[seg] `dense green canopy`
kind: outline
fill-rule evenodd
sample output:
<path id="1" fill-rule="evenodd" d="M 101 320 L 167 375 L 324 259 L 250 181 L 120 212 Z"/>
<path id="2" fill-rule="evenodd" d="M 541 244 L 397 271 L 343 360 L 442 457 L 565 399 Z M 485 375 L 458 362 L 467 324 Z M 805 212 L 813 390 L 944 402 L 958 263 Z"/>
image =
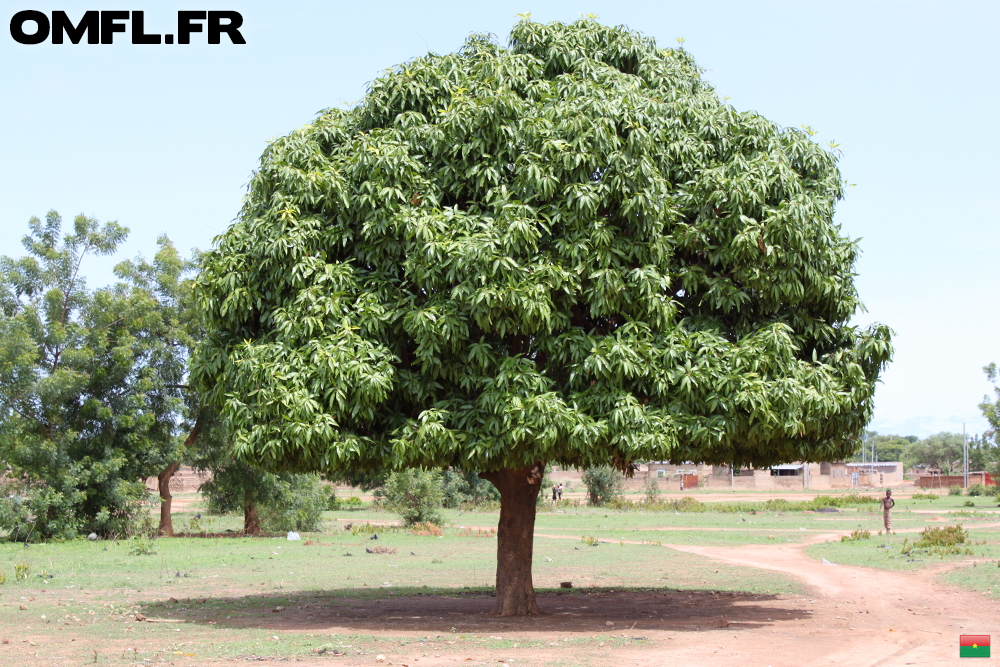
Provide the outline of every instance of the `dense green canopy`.
<path id="1" fill-rule="evenodd" d="M 120 262 L 114 270 L 122 282 L 97 290 L 88 289 L 80 268 L 88 254 L 109 255 L 126 239 L 128 229 L 114 222 L 101 223 L 83 215 L 76 216 L 71 230 L 63 231 L 61 216 L 51 210 L 43 221 L 33 217 L 22 243 L 29 254 L 18 259 L 0 255 L 0 527 L 14 540 L 70 538 L 92 530 L 108 536 L 132 535 L 142 530 L 148 494 L 143 480 L 177 457 L 177 431 L 185 413 L 181 391 L 189 339 L 184 327 L 190 311 L 183 303 L 183 274 L 189 268 L 165 236 L 153 261 Z"/>
<path id="2" fill-rule="evenodd" d="M 240 457 L 268 466 L 333 472 L 419 465 L 455 465 L 471 470 L 518 468 L 542 460 L 582 466 L 659 459 L 764 465 L 791 460 L 827 460 L 848 457 L 870 419 L 875 383 L 892 353 L 888 327 L 864 330 L 848 325 L 860 304 L 852 279 L 858 248 L 832 220 L 843 186 L 835 155 L 812 142 L 806 132 L 780 127 L 753 112 L 738 112 L 719 98 L 686 50 L 659 48 L 650 37 L 586 19 L 571 24 L 518 22 L 505 49 L 486 36 L 472 35 L 458 53 L 417 58 L 384 73 L 354 108 L 326 110 L 310 124 L 269 144 L 238 219 L 207 256 L 198 294 L 209 319 L 209 333 L 195 359 L 194 373 L 235 429 Z"/>

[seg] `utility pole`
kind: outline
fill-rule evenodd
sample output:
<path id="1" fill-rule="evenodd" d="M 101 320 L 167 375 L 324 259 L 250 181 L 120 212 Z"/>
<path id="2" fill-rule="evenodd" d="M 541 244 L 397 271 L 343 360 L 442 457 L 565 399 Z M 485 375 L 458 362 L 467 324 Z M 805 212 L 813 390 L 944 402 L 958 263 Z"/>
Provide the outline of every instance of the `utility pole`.
<path id="1" fill-rule="evenodd" d="M 969 483 L 969 467 L 968 450 L 966 436 L 966 426 L 963 422 L 963 468 L 964 488 L 968 489 Z"/>
<path id="2" fill-rule="evenodd" d="M 871 488 L 874 488 L 874 470 L 875 448 L 875 442 L 874 438 L 871 438 L 871 454 L 869 462 L 870 466 L 870 474 L 869 479 Z"/>

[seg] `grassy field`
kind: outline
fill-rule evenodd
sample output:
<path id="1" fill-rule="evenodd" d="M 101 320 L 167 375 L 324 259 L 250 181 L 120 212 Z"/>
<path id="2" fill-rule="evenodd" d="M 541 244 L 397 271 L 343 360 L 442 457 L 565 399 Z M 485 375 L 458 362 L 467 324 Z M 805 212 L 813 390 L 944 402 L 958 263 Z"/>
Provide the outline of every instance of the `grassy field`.
<path id="1" fill-rule="evenodd" d="M 475 631 L 463 609 L 489 610 L 496 559 L 496 512 L 446 510 L 444 535 L 417 535 L 394 526 L 363 526 L 397 520 L 395 514 L 366 508 L 325 513 L 323 530 L 293 542 L 280 537 L 237 537 L 242 518 L 201 514 L 196 501 L 173 517 L 177 531 L 215 533 L 226 537 L 183 537 L 153 541 L 151 551 L 140 541 L 85 541 L 28 545 L 0 543 L 0 638 L 12 640 L 39 664 L 145 664 L 179 660 L 239 661 L 265 656 L 274 659 L 344 653 L 361 658 L 399 651 L 467 650 L 473 655 L 542 647 L 558 653 L 548 664 L 578 664 L 579 652 L 624 642 L 636 647 L 643 640 L 607 632 L 571 633 L 557 639 L 505 639 Z M 671 594 L 683 605 L 686 594 L 714 597 L 732 595 L 745 599 L 807 593 L 795 579 L 778 572 L 722 564 L 666 546 L 804 543 L 830 536 L 830 540 L 807 546 L 808 555 L 837 563 L 898 570 L 915 569 L 970 560 L 969 554 L 899 554 L 904 538 L 913 543 L 922 527 L 961 524 L 970 531 L 967 547 L 978 562 L 943 573 L 944 581 L 995 596 L 1000 595 L 1000 513 L 993 498 L 942 497 L 934 500 L 900 500 L 894 512 L 894 529 L 914 532 L 880 536 L 881 514 L 871 505 L 850 506 L 827 512 L 779 511 L 719 512 L 656 512 L 580 507 L 545 509 L 537 515 L 533 573 L 537 590 L 551 599 Z M 858 528 L 869 529 L 870 539 L 842 543 L 834 536 Z M 421 626 L 424 607 L 434 623 Z M 619 599 L 626 610 L 631 598 Z M 573 589 L 559 588 L 569 580 Z"/>

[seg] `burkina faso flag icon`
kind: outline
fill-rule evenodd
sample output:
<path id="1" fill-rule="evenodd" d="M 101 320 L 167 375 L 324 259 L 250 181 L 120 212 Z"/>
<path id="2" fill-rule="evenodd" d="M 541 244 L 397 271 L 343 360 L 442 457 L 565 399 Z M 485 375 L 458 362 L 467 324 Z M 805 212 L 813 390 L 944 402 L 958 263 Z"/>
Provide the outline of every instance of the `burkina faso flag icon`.
<path id="1" fill-rule="evenodd" d="M 990 657 L 990 635 L 960 635 L 960 657 Z"/>

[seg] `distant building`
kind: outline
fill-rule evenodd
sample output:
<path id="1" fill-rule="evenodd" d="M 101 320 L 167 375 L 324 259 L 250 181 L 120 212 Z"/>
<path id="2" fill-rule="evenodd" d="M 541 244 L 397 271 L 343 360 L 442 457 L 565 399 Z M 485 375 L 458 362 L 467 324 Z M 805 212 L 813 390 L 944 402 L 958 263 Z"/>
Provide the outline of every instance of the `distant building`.
<path id="1" fill-rule="evenodd" d="M 856 487 L 880 487 L 898 484 L 904 481 L 902 462 L 850 463 L 842 462 L 818 463 L 795 462 L 758 469 L 748 468 L 732 470 L 727 466 L 712 466 L 690 463 L 674 464 L 670 462 L 649 462 L 646 477 L 678 479 L 685 476 L 685 488 L 690 488 L 688 480 L 696 477 L 699 486 L 711 488 L 726 488 L 754 490 L 851 488 Z"/>
<path id="2" fill-rule="evenodd" d="M 888 486 L 904 482 L 904 468 L 902 462 L 869 462 L 865 463 L 846 463 L 848 473 L 851 477 L 852 483 L 848 486 Z"/>

